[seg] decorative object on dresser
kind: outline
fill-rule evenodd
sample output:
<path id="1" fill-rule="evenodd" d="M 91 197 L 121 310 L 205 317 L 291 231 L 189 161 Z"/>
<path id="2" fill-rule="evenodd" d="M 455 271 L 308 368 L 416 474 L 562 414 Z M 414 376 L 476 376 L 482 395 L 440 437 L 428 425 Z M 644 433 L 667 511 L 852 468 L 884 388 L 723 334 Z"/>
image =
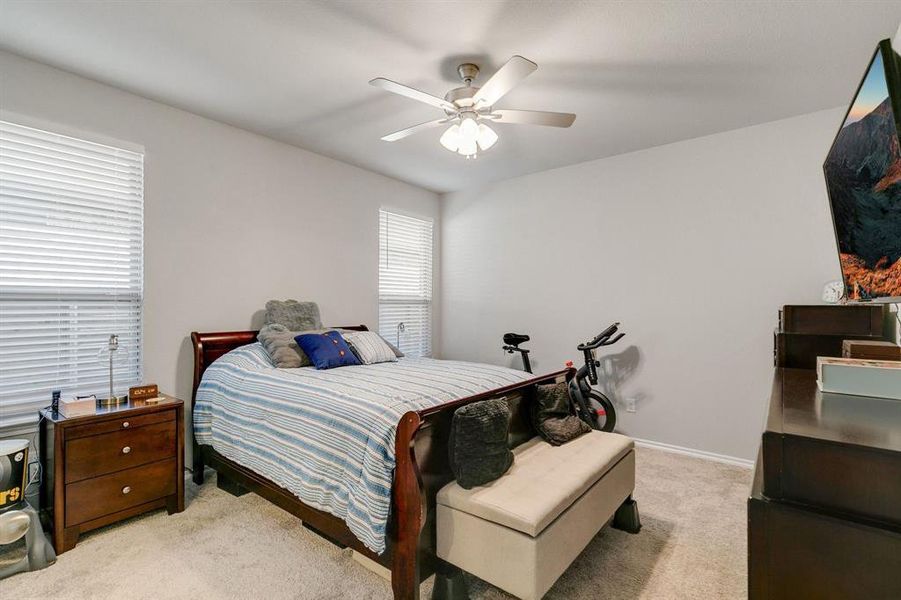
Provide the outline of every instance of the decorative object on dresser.
<path id="1" fill-rule="evenodd" d="M 126 404 L 98 407 L 95 415 L 69 418 L 45 408 L 41 412 L 40 435 L 40 454 L 44 480 L 40 493 L 40 509 L 52 526 L 54 546 L 59 554 L 74 547 L 80 534 L 164 506 L 170 514 L 184 510 L 184 434 L 183 401 L 169 396 L 163 396 L 156 402 L 137 400 Z"/>
<path id="2" fill-rule="evenodd" d="M 109 364 L 109 395 L 98 400 L 100 405 L 107 406 L 122 404 L 128 400 L 128 396 L 120 396 L 115 393 L 114 388 L 114 365 L 119 348 L 119 336 L 116 334 L 111 334 L 106 347 L 101 349 L 100 356 L 106 356 Z"/>
<path id="3" fill-rule="evenodd" d="M 829 304 L 838 304 L 845 296 L 844 281 L 833 281 L 824 285 L 822 296 L 823 301 Z"/>
<path id="4" fill-rule="evenodd" d="M 128 389 L 128 397 L 129 401 L 133 402 L 137 401 L 152 402 L 161 400 L 158 387 L 156 384 L 147 384 L 140 386 L 135 386 Z"/>
<path id="5" fill-rule="evenodd" d="M 766 423 L 748 503 L 749 598 L 773 600 L 804 598 L 901 598 L 901 469 L 901 402 L 863 396 L 848 396 L 818 392 L 814 367 L 794 368 L 785 362 L 815 366 L 817 355 L 839 357 L 842 348 L 833 338 L 861 336 L 880 340 L 885 307 L 876 303 L 844 306 L 784 306 L 778 336 L 811 337 L 813 341 L 796 340 L 793 352 L 778 352 Z"/>
<path id="6" fill-rule="evenodd" d="M 843 347 L 842 357 L 847 358 L 854 358 L 872 360 L 882 360 L 901 361 L 901 346 L 892 342 L 886 341 L 878 341 L 844 340 Z"/>
<path id="7" fill-rule="evenodd" d="M 901 400 L 901 361 L 880 361 L 844 358 L 817 357 L 817 385 L 822 392 Z"/>
<path id="8" fill-rule="evenodd" d="M 780 312 L 780 325 L 775 334 L 775 364 L 787 368 L 815 369 L 817 356 L 829 356 L 838 357 L 842 355 L 845 340 L 884 341 L 883 332 L 884 307 L 867 303 L 841 305 L 786 305 Z"/>
<path id="9" fill-rule="evenodd" d="M 97 409 L 97 398 L 92 394 L 87 396 L 77 396 L 70 398 L 64 398 L 59 400 L 58 405 L 58 412 L 63 416 L 67 418 L 73 418 L 81 416 L 85 416 L 95 414 Z"/>

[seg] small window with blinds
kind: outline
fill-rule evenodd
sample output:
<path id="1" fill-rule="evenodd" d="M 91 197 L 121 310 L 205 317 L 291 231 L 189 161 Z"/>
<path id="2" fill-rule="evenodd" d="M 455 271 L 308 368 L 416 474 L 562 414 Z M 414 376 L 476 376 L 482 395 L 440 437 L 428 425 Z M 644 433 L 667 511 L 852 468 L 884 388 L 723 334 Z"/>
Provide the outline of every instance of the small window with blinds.
<path id="1" fill-rule="evenodd" d="M 379 236 L 380 241 L 379 260 L 379 334 L 398 346 L 407 356 L 431 356 L 431 317 L 432 295 L 433 223 L 431 219 L 418 218 L 381 208 Z"/>
<path id="2" fill-rule="evenodd" d="M 37 420 L 37 410 L 50 404 L 52 390 L 61 390 L 64 396 L 93 394 L 109 396 L 109 354 L 105 351 L 111 334 L 119 336 L 119 349 L 113 354 L 115 393 L 120 394 L 141 381 L 142 291 L 143 267 L 143 154 L 0 121 L 0 426 L 22 425 Z"/>

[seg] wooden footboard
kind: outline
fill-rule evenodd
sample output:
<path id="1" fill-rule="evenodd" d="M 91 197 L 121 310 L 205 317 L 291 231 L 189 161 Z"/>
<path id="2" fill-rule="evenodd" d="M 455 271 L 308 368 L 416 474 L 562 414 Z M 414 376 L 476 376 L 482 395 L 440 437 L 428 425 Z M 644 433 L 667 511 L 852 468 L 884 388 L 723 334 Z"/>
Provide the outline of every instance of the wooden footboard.
<path id="1" fill-rule="evenodd" d="M 216 469 L 220 477 L 256 493 L 302 519 L 304 523 L 339 545 L 351 548 L 390 569 L 395 599 L 418 599 L 420 583 L 435 572 L 437 561 L 436 555 L 435 498 L 439 489 L 453 479 L 448 458 L 448 443 L 452 416 L 456 409 L 470 403 L 493 398 L 504 398 L 511 407 L 510 447 L 515 447 L 535 435 L 529 416 L 529 402 L 535 385 L 564 381 L 574 375 L 574 369 L 566 369 L 434 407 L 405 413 L 398 424 L 395 441 L 396 463 L 387 549 L 379 556 L 368 549 L 351 533 L 342 519 L 308 506 L 290 492 L 258 474 L 224 457 L 208 446 L 201 446 L 194 440 L 193 480 L 202 484 L 204 465 Z M 193 413 L 197 390 L 204 371 L 213 361 L 232 349 L 256 341 L 256 330 L 212 333 L 191 333 L 195 362 L 191 408 Z M 365 325 L 345 327 L 345 329 L 367 330 Z"/>

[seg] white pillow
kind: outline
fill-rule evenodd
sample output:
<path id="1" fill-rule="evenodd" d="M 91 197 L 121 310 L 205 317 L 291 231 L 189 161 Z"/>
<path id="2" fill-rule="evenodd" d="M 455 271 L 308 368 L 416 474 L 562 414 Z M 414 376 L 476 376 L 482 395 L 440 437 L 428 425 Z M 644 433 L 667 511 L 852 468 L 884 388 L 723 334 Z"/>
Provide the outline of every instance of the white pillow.
<path id="1" fill-rule="evenodd" d="M 394 352 L 388 345 L 376 332 L 368 331 L 342 331 L 342 336 L 363 364 L 372 364 L 386 362 L 396 362 L 397 358 Z"/>

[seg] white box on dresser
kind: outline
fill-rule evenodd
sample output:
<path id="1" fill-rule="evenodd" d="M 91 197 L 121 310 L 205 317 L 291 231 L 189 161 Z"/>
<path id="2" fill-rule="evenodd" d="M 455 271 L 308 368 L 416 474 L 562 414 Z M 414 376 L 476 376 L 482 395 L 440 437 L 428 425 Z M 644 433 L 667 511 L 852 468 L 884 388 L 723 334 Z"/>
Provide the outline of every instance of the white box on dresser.
<path id="1" fill-rule="evenodd" d="M 80 398 L 61 398 L 59 402 L 58 412 L 67 418 L 95 414 L 97 401 L 95 396 L 88 396 Z"/>
<path id="2" fill-rule="evenodd" d="M 817 357 L 817 382 L 819 389 L 823 392 L 875 397 L 901 400 L 901 361 L 880 361 L 825 357 Z"/>

